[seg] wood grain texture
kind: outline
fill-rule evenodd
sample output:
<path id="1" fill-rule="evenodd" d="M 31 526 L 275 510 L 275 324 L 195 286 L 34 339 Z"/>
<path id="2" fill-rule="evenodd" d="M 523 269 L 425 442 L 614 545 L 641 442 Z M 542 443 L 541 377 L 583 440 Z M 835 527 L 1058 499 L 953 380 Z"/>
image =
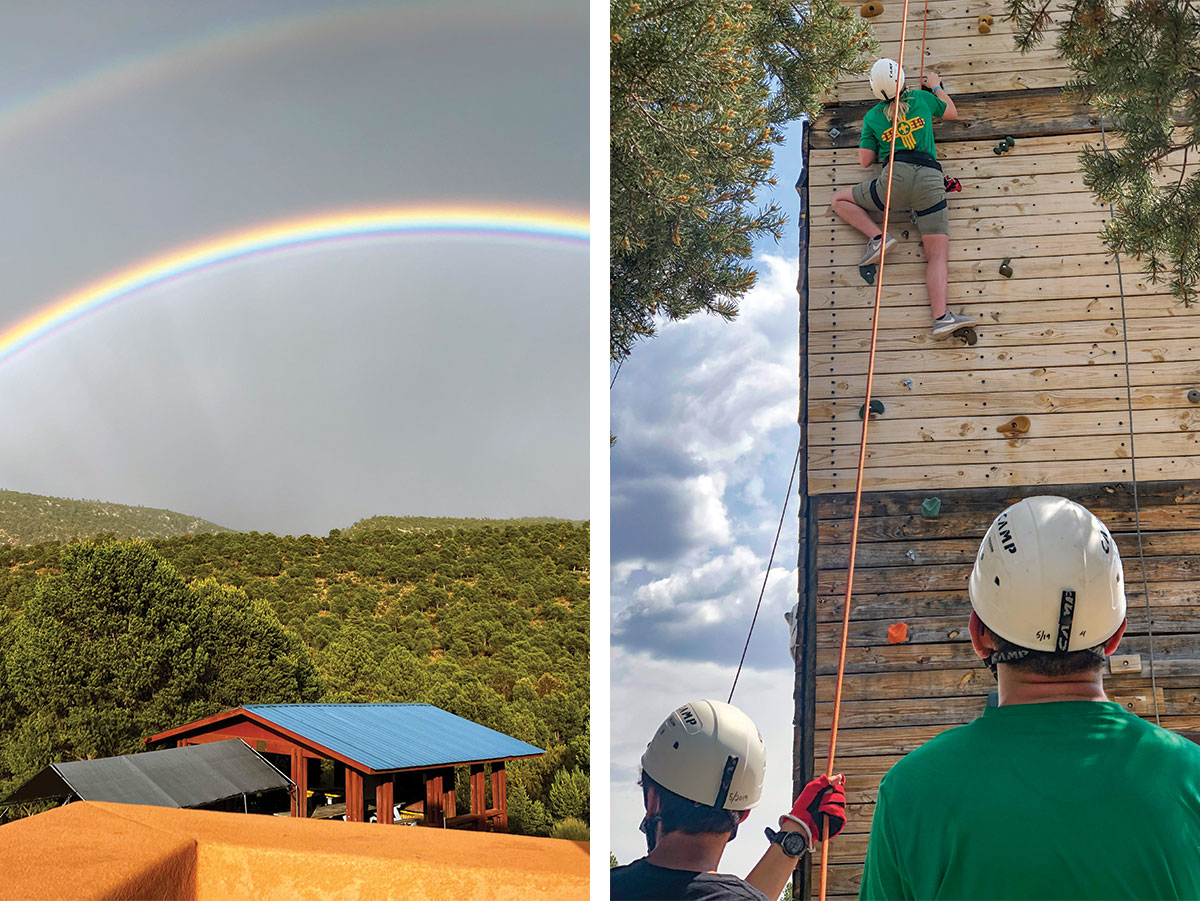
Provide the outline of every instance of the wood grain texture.
<path id="1" fill-rule="evenodd" d="M 1016 499 L 1044 492 L 1075 496 L 1108 523 L 1124 560 L 1129 600 L 1129 625 L 1118 654 L 1141 654 L 1141 673 L 1105 674 L 1108 697 L 1140 716 L 1153 719 L 1156 703 L 1163 726 L 1179 731 L 1200 729 L 1200 479 L 1192 478 L 1145 483 L 1139 489 L 1139 512 L 1135 517 L 1131 486 L 1117 481 L 1078 485 L 1066 480 L 1040 488 L 1031 484 L 938 491 L 943 512 L 932 518 L 920 515 L 920 503 L 929 493 L 914 490 L 870 492 L 863 499 L 835 771 L 847 774 L 848 826 L 831 847 L 831 892 L 852 892 L 861 872 L 879 781 L 895 762 L 936 735 L 977 718 L 996 682 L 970 645 L 966 629 L 970 608 L 966 585 L 978 543 L 994 516 Z M 815 569 L 816 649 L 800 666 L 808 666 L 816 677 L 813 747 L 813 769 L 824 771 L 844 597 L 853 496 L 845 492 L 814 497 L 809 561 Z M 904 642 L 888 643 L 888 627 L 902 621 L 908 628 Z M 1141 589 L 1143 568 L 1149 585 L 1150 609 L 1148 614 Z M 1155 685 L 1150 679 L 1151 630 L 1153 634 Z M 814 425 L 811 438 L 817 443 L 828 434 Z M 1138 518 L 1145 564 L 1139 560 Z"/>

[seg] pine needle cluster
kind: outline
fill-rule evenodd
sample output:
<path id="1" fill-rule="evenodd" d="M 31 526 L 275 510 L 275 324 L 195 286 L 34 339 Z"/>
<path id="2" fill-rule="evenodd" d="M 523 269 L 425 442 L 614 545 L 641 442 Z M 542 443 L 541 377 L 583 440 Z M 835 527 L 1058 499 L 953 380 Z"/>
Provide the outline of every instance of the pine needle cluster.
<path id="1" fill-rule="evenodd" d="M 863 71 L 875 42 L 858 12 L 834 0 L 811 0 L 803 4 L 764 0 L 613 0 L 611 7 L 611 317 L 610 350 L 612 360 L 624 360 L 638 340 L 654 335 L 659 319 L 678 320 L 702 311 L 730 319 L 737 315 L 738 301 L 754 283 L 756 273 L 748 263 L 755 237 L 779 234 L 785 218 L 777 205 L 757 204 L 757 192 L 772 183 L 773 148 L 781 142 L 780 125 L 820 111 L 820 98 L 831 91 L 842 75 Z"/>
<path id="2" fill-rule="evenodd" d="M 1090 147 L 1080 156 L 1085 182 L 1101 203 L 1113 205 L 1114 215 L 1101 234 L 1110 249 L 1137 259 L 1154 282 L 1169 282 L 1171 293 L 1189 305 L 1197 301 L 1200 279 L 1200 183 L 1196 164 L 1200 161 L 1200 8 L 1188 0 L 1132 0 L 1118 4 L 1102 0 L 1079 0 L 1052 7 L 1055 0 L 1010 0 L 1009 10 L 1017 26 L 1017 48 L 1027 51 L 1054 33 L 1057 51 L 1070 65 L 1074 78 L 1067 88 L 1087 99 L 1104 121 L 1107 133 L 1100 147 Z"/>

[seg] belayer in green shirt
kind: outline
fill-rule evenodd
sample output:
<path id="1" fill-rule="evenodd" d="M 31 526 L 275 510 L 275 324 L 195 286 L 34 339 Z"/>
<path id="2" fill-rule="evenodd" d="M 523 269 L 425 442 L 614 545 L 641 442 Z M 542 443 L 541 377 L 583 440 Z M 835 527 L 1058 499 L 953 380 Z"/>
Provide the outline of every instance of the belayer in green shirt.
<path id="1" fill-rule="evenodd" d="M 888 234 L 885 241 L 882 229 L 872 216 L 883 212 L 888 194 L 888 162 L 895 143 L 894 160 L 892 164 L 890 222 L 895 222 L 895 211 L 914 211 L 926 258 L 926 285 L 933 318 L 933 336 L 942 337 L 976 322 L 975 318 L 946 310 L 948 276 L 949 226 L 946 197 L 946 182 L 937 159 L 933 133 L 933 119 L 956 120 L 958 111 L 936 72 L 929 71 L 922 80 L 930 90 L 906 91 L 903 70 L 893 59 L 880 59 L 872 67 L 869 78 L 872 92 L 880 101 L 865 114 L 859 150 L 861 167 L 870 169 L 877 161 L 882 163 L 881 175 L 835 193 L 831 203 L 832 212 L 870 239 L 859 265 L 872 264 L 897 241 Z M 892 117 L 896 116 L 898 139 L 892 133 Z"/>
<path id="2" fill-rule="evenodd" d="M 1127 625 L 1122 563 L 1109 530 L 1084 507 L 1061 497 L 1031 497 L 1008 508 L 992 523 L 982 542 L 969 583 L 971 606 L 969 632 L 974 650 L 997 673 L 999 702 L 972 723 L 948 730 L 903 758 L 883 778 L 878 793 L 860 891 L 860 899 L 1200 899 L 1200 746 L 1144 720 L 1107 699 L 1102 682 L 1103 660 L 1117 649 Z"/>

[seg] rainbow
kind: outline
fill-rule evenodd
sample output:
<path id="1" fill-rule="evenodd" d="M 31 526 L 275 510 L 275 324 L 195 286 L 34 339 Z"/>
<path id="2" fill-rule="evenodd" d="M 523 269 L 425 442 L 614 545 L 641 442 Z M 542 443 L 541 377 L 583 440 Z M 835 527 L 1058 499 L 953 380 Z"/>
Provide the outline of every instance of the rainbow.
<path id="1" fill-rule="evenodd" d="M 165 281 L 234 260 L 339 239 L 378 236 L 424 239 L 454 237 L 474 239 L 549 242 L 584 249 L 588 248 L 589 226 L 586 215 L 558 210 L 524 210 L 439 207 L 435 208 L 393 208 L 341 212 L 273 223 L 225 235 L 162 254 L 105 278 L 48 304 L 0 333 L 0 364 L 79 319 Z"/>

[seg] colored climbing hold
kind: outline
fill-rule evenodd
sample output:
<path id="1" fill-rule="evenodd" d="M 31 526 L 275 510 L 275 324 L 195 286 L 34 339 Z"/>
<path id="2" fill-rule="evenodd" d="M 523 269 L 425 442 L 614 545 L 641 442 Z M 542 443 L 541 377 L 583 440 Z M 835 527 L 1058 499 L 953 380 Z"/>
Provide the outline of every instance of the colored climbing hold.
<path id="1" fill-rule="evenodd" d="M 1028 416 L 1023 415 L 1019 415 L 1010 420 L 1009 422 L 997 428 L 998 432 L 1011 439 L 1016 439 L 1028 433 L 1031 427 L 1031 421 Z"/>
<path id="2" fill-rule="evenodd" d="M 884 405 L 879 399 L 872 399 L 870 403 L 870 411 L 872 415 L 882 414 L 886 411 Z M 865 416 L 867 408 L 865 404 L 860 407 L 859 418 L 861 419 Z"/>
<path id="3" fill-rule="evenodd" d="M 941 508 L 941 502 L 939 497 L 931 497 L 926 499 L 922 502 L 921 509 L 922 515 L 929 518 L 933 518 L 939 515 Z"/>
<path id="4" fill-rule="evenodd" d="M 999 273 L 1006 278 L 1011 278 L 1013 274 L 1013 270 L 1011 266 L 1011 258 L 1007 257 L 1003 259 L 1003 260 L 999 268 Z"/>
<path id="5" fill-rule="evenodd" d="M 903 622 L 899 622 L 889 625 L 887 632 L 888 642 L 890 644 L 902 643 L 906 641 L 908 636 L 908 625 Z"/>
<path id="6" fill-rule="evenodd" d="M 1187 397 L 1188 401 L 1194 404 L 1200 403 L 1200 389 L 1190 389 L 1187 393 Z"/>
<path id="7" fill-rule="evenodd" d="M 1012 149 L 1015 145 L 1016 142 L 1013 136 L 1010 135 L 1005 137 L 1003 142 L 1007 147 L 1008 149 Z"/>
<path id="8" fill-rule="evenodd" d="M 861 276 L 868 285 L 874 285 L 878 269 L 877 264 L 859 265 L 859 271 Z"/>
<path id="9" fill-rule="evenodd" d="M 878 16 L 883 12 L 884 8 L 883 4 L 879 2 L 866 2 L 860 9 L 860 15 L 864 18 L 872 18 Z"/>

